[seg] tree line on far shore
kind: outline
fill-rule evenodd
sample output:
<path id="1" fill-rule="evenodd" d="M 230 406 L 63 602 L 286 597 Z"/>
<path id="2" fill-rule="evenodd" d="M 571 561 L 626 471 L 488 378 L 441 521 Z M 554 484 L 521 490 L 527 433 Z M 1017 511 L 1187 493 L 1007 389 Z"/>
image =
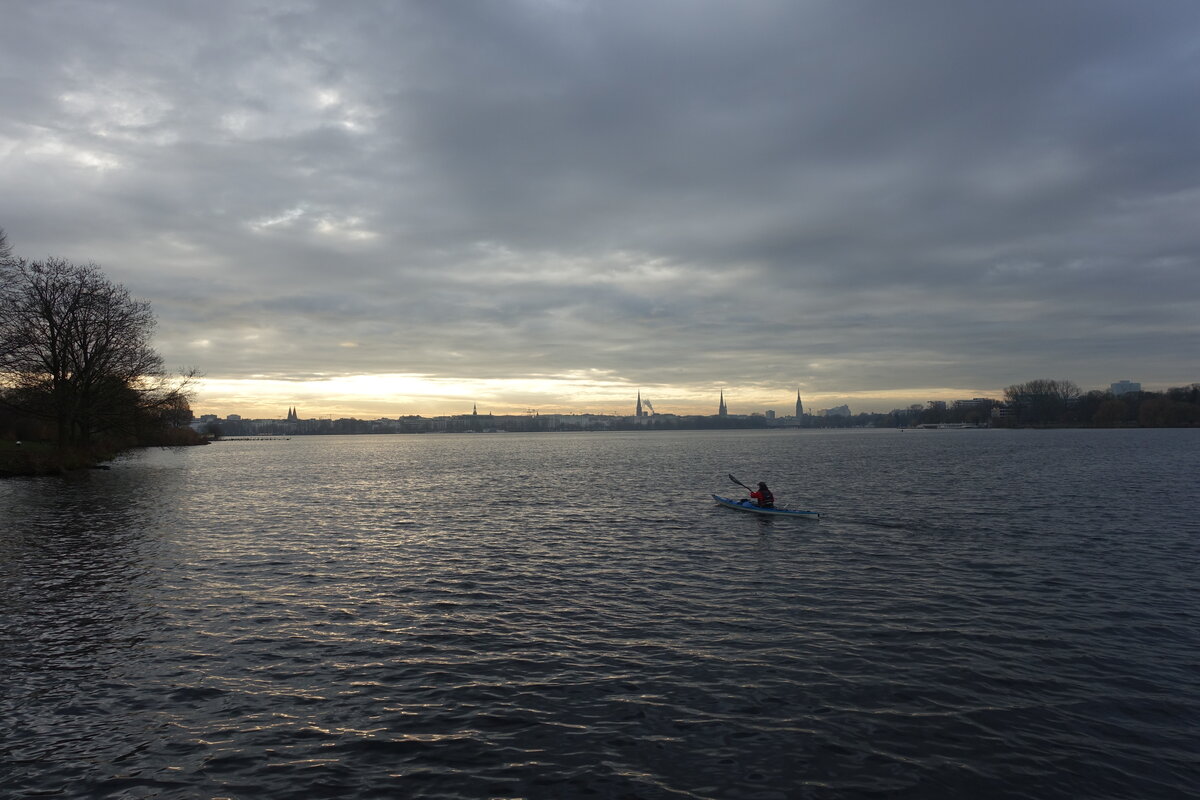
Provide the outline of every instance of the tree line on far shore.
<path id="1" fill-rule="evenodd" d="M 1008 387 L 1005 393 L 1007 405 L 1013 412 L 1007 417 L 1018 424 L 1033 425 L 1074 425 L 1102 427 L 1134 426 L 1143 427 L 1175 427 L 1200 425 L 1200 383 L 1171 388 L 1163 392 L 1131 391 L 1116 396 L 1110 391 L 1093 390 L 1085 392 L 1072 382 L 1065 380 L 1037 380 Z"/>
<path id="2" fill-rule="evenodd" d="M 109 280 L 95 264 L 79 265 L 58 257 L 32 262 L 16 256 L 0 228 L 0 473 L 37 473 L 91 465 L 135 446 L 195 444 L 200 438 L 186 425 L 193 418 L 189 403 L 195 372 L 170 376 L 150 341 L 156 322 L 147 301 L 134 299 L 124 287 Z"/>
<path id="3" fill-rule="evenodd" d="M 1003 400 L 984 400 L 967 404 L 948 405 L 935 402 L 882 414 L 865 414 L 836 418 L 824 417 L 810 418 L 815 427 L 905 427 L 940 424 L 978 424 L 996 427 L 1188 427 L 1200 425 L 1200 383 L 1168 389 L 1162 392 L 1136 391 L 1116 395 L 1106 390 L 1084 391 L 1072 381 L 1059 379 L 1038 379 L 1006 387 Z"/>

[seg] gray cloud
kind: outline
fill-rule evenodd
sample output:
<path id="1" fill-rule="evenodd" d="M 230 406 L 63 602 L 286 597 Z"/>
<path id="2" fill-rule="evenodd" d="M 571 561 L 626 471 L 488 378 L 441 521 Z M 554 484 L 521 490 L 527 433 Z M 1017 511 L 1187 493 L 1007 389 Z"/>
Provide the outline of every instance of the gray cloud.
<path id="1" fill-rule="evenodd" d="M 416 373 L 466 380 L 587 373 L 684 397 L 721 384 L 764 395 L 800 385 L 814 394 L 989 389 L 1043 375 L 1069 377 L 1089 388 L 1127 377 L 1161 385 L 1196 381 L 1200 108 L 1194 103 L 1200 11 L 1190 2 L 1163 2 L 1135 10 L 1116 2 L 970 4 L 631 2 L 400 3 L 74 3 L 6 3 L 0 39 L 0 221 L 19 253 L 99 261 L 111 275 L 154 302 L 167 363 L 198 364 L 211 378 Z"/>

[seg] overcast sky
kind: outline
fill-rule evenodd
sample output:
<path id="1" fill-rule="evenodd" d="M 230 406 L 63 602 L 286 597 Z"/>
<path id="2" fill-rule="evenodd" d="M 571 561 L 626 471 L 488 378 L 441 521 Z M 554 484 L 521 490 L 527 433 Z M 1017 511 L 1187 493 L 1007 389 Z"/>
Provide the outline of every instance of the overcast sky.
<path id="1" fill-rule="evenodd" d="M 19 256 L 92 262 L 151 304 L 159 320 L 155 343 L 170 367 L 198 367 L 207 377 L 193 410 L 247 416 L 386 416 L 484 411 L 630 411 L 638 390 L 661 411 L 713 413 L 722 388 L 732 413 L 789 412 L 798 388 L 811 410 L 847 402 L 855 413 L 935 399 L 998 395 L 1006 385 L 1041 377 L 1072 379 L 1086 390 L 1128 378 L 1159 389 L 1200 379 L 1200 2 L 1087 2 L 575 0 L 377 2 L 0 0 L 0 225 Z"/>

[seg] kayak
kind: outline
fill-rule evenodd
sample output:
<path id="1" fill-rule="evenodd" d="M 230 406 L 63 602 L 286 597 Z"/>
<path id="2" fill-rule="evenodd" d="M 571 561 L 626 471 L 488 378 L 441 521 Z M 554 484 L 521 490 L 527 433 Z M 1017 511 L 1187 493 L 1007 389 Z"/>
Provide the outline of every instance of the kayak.
<path id="1" fill-rule="evenodd" d="M 719 504 L 726 507 L 759 514 L 809 518 L 816 519 L 821 515 L 817 512 L 806 510 L 795 510 L 771 507 L 767 508 L 760 507 L 750 500 L 743 499 L 736 500 L 712 494 L 713 499 Z"/>

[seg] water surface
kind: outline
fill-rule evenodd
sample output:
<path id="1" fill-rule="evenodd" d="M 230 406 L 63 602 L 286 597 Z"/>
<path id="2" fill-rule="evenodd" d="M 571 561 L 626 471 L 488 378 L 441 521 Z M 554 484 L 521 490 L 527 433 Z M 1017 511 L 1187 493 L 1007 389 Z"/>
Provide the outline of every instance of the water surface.
<path id="1" fill-rule="evenodd" d="M 646 798 L 941 797 L 1187 797 L 1200 782 L 1200 658 L 1196 476 L 1200 474 L 1200 431 L 793 431 L 312 437 L 144 453 L 68 478 L 0 481 L 0 785 L 12 797 L 642 797 Z M 764 519 L 713 505 L 709 493 L 738 494 L 727 475 L 769 482 L 781 505 L 821 510 L 822 520 Z"/>

